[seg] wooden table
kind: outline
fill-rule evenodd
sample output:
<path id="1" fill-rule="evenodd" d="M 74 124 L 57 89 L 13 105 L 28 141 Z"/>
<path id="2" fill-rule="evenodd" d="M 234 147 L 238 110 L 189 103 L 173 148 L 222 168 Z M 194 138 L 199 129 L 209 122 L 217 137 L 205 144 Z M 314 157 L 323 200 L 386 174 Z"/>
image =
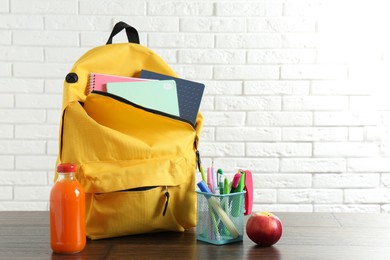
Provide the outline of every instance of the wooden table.
<path id="1" fill-rule="evenodd" d="M 218 246 L 196 241 L 194 229 L 183 233 L 174 233 L 170 232 L 140 235 L 93 241 L 88 240 L 86 248 L 83 252 L 68 256 L 52 254 L 49 243 L 49 220 L 48 212 L 0 212 L 0 259 L 141 259 L 263 259 L 333 259 L 351 260 L 356 259 L 375 260 L 390 259 L 390 215 L 383 214 L 313 213 L 277 213 L 283 223 L 283 234 L 281 239 L 275 246 L 264 248 L 256 246 L 245 234 L 244 242 Z"/>

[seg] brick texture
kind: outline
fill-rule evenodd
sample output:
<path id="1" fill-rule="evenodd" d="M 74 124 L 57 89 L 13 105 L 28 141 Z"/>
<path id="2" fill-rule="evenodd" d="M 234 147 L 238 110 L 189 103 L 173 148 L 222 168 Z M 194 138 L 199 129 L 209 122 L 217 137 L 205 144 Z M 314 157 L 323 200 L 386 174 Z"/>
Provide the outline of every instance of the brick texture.
<path id="1" fill-rule="evenodd" d="M 58 150 L 59 121 L 61 117 L 62 87 L 64 77 L 78 58 L 91 48 L 105 43 L 114 24 L 119 21 L 125 21 L 138 29 L 141 42 L 160 55 L 181 77 L 205 83 L 206 87 L 201 107 L 205 120 L 199 149 L 206 168 L 212 161 L 231 178 L 237 168 L 250 168 L 254 175 L 254 210 L 318 212 L 377 212 L 390 213 L 390 106 L 388 100 L 388 68 L 390 52 L 385 35 L 390 18 L 382 10 L 386 10 L 385 1 L 374 1 L 372 14 L 365 12 L 365 6 L 348 0 L 334 1 L 319 0 L 241 1 L 211 0 L 168 1 L 146 0 L 133 1 L 119 0 L 0 0 L 0 210 L 47 210 L 49 193 L 53 178 L 53 170 Z M 113 43 L 126 41 L 125 33 L 119 33 Z"/>

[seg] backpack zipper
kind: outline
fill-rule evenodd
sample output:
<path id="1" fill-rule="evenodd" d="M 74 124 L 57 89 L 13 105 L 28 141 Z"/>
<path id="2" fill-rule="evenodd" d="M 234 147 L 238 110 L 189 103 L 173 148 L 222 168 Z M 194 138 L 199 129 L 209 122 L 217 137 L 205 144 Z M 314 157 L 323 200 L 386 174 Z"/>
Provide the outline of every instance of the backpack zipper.
<path id="1" fill-rule="evenodd" d="M 166 113 L 165 113 L 161 111 L 148 108 L 141 106 L 126 99 L 121 97 L 107 92 L 97 91 L 93 91 L 90 93 L 93 93 L 101 95 L 112 98 L 118 101 L 131 105 L 135 107 L 149 112 L 155 114 L 163 116 L 170 118 L 187 123 L 188 124 L 195 130 L 195 127 L 193 123 L 192 122 L 181 117 Z"/>
<path id="2" fill-rule="evenodd" d="M 168 207 L 170 196 L 170 194 L 168 190 L 168 186 L 166 184 L 165 188 L 165 192 L 164 194 L 166 199 L 165 204 L 162 215 L 165 216 Z M 121 191 L 119 192 L 124 192 L 139 191 L 143 191 L 152 189 L 157 187 L 159 186 L 147 186 L 149 187 L 144 187 L 129 189 Z"/>
<path id="3" fill-rule="evenodd" d="M 166 192 L 165 191 L 166 200 L 163 212 L 163 214 L 161 215 L 165 216 L 168 206 L 170 195 L 168 191 L 168 186 L 165 186 Z"/>

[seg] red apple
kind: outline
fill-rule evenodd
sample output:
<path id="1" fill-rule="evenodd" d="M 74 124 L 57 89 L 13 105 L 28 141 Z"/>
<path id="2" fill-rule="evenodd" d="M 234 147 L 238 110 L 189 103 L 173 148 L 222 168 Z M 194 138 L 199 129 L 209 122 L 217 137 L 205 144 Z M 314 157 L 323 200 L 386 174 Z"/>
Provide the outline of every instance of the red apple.
<path id="1" fill-rule="evenodd" d="M 282 234 L 282 223 L 278 217 L 268 212 L 261 212 L 259 213 L 253 213 L 249 218 L 246 225 L 246 232 L 248 236 L 252 241 L 261 246 L 270 246 L 276 243 L 280 238 Z"/>

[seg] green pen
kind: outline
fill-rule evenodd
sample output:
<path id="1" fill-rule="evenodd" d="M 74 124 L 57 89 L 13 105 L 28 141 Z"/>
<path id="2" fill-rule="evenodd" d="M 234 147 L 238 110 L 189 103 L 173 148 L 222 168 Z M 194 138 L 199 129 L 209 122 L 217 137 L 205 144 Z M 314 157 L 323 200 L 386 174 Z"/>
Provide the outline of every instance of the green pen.
<path id="1" fill-rule="evenodd" d="M 230 192 L 230 186 L 227 178 L 225 177 L 224 181 L 223 194 L 229 194 Z"/>
<path id="2" fill-rule="evenodd" d="M 232 216 L 237 217 L 239 216 L 241 211 L 242 211 L 243 205 L 243 196 L 245 195 L 239 194 L 241 195 L 236 195 L 233 197 L 232 206 Z M 241 172 L 241 174 L 239 182 L 237 187 L 234 192 L 236 193 L 241 192 L 243 192 L 245 185 L 245 172 Z"/>
<path id="3" fill-rule="evenodd" d="M 225 177 L 224 180 L 223 190 L 223 194 L 226 195 L 230 193 L 230 185 L 227 177 Z M 222 200 L 222 207 L 225 211 L 227 214 L 229 211 L 229 197 L 224 197 Z M 226 236 L 230 236 L 231 235 L 227 228 L 225 226 L 223 230 L 223 231 Z"/>
<path id="4" fill-rule="evenodd" d="M 218 185 L 220 194 L 224 194 L 224 184 L 222 180 L 223 176 L 223 172 L 222 169 L 218 169 L 217 171 L 218 181 Z"/>
<path id="5" fill-rule="evenodd" d="M 237 187 L 235 191 L 236 192 L 242 192 L 244 190 L 245 184 L 245 172 L 241 172 L 241 176 Z"/>
<path id="6" fill-rule="evenodd" d="M 204 171 L 203 167 L 200 167 L 201 177 L 202 175 L 202 180 L 207 183 L 207 181 Z"/>

